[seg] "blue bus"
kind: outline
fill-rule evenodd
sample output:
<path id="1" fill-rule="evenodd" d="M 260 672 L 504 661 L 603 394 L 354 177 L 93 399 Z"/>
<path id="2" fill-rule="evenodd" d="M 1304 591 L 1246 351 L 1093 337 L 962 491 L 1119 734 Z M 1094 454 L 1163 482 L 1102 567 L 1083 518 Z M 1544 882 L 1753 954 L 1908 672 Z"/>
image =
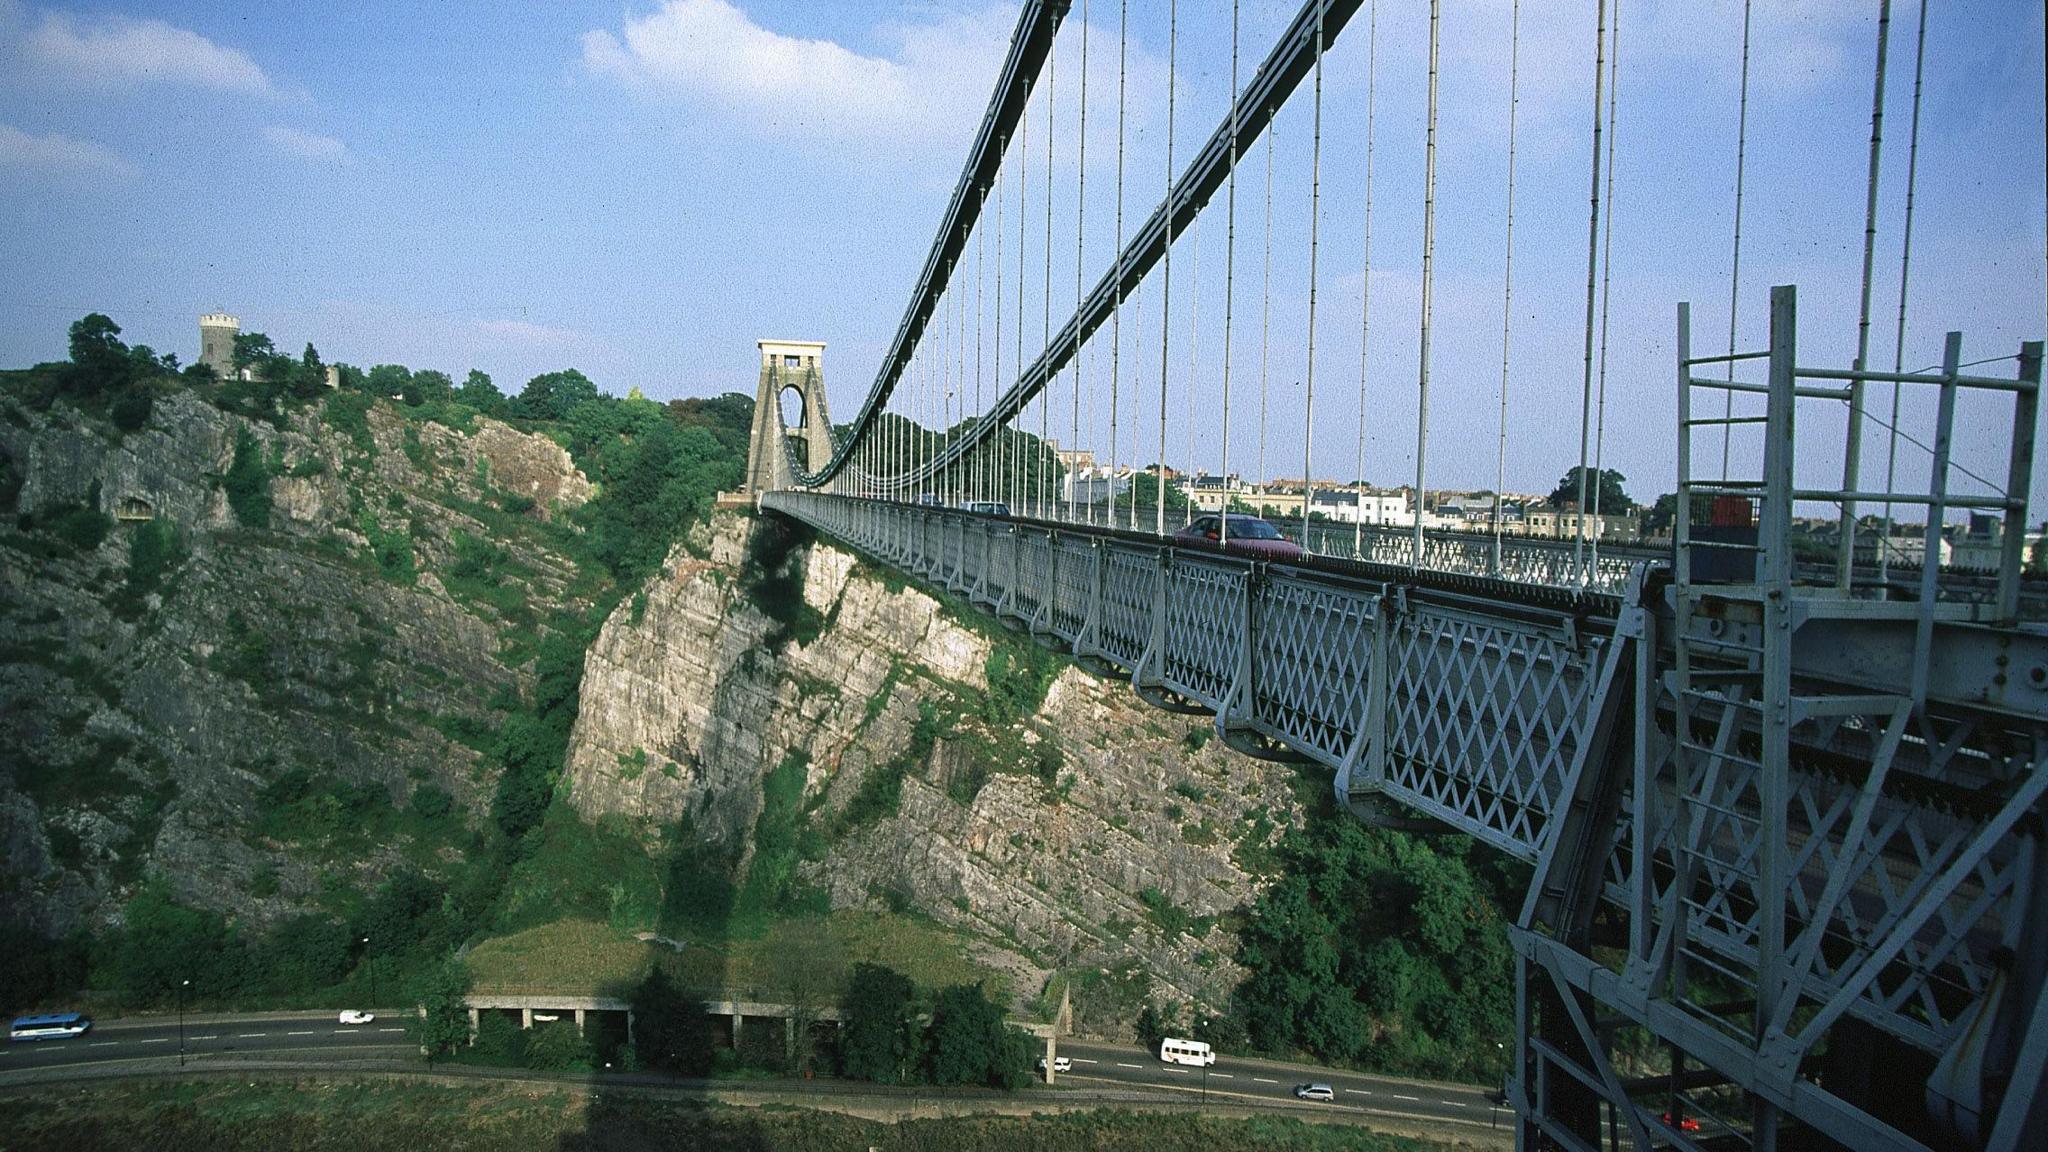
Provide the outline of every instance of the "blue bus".
<path id="1" fill-rule="evenodd" d="M 80 1036 L 88 1031 L 92 1024 L 90 1017 L 79 1012 L 23 1016 L 13 1019 L 9 1038 L 13 1041 L 28 1041 Z"/>

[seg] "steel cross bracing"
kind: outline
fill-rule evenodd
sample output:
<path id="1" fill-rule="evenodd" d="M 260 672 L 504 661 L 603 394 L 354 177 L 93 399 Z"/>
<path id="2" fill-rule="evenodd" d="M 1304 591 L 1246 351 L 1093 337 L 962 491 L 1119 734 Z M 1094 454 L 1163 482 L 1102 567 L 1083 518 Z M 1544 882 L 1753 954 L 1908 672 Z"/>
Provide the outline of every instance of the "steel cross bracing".
<path id="1" fill-rule="evenodd" d="M 1589 594 L 1393 565 L 1261 562 L 1122 532 L 814 493 L 768 492 L 762 503 L 933 585 L 965 597 L 1072 653 L 1123 669 L 1143 696 L 1200 704 L 1234 747 L 1282 747 L 1331 768 L 1338 798 L 1367 819 L 1419 816 L 1475 837 L 1531 865 L 1533 879 L 1514 928 L 1521 1014 L 1510 1094 L 1526 1147 L 1708 1147 L 1717 1136 L 1764 1148 L 1822 1137 L 1846 1148 L 2037 1147 L 2048 1032 L 2048 857 L 2041 850 L 2048 741 L 2048 633 L 1999 617 L 2010 595 L 1976 606 L 1921 601 L 1865 600 L 1794 582 L 1789 540 L 1791 400 L 1826 393 L 1795 368 L 1789 289 L 1774 300 L 1771 396 L 1772 484 L 1759 480 L 1756 575 L 1707 584 L 1682 548 L 1676 565 L 1635 566 L 1618 594 Z M 2014 486 L 2003 499 L 2024 508 L 2041 354 L 2033 344 L 2014 378 L 1924 377 L 1949 392 L 1987 386 L 2015 396 Z M 1623 1080 L 1612 1056 L 1619 1028 L 1665 1043 L 1683 1062 L 1668 1080 Z M 1704 1125 L 1687 1134 L 1661 1122 L 1675 1110 Z"/>

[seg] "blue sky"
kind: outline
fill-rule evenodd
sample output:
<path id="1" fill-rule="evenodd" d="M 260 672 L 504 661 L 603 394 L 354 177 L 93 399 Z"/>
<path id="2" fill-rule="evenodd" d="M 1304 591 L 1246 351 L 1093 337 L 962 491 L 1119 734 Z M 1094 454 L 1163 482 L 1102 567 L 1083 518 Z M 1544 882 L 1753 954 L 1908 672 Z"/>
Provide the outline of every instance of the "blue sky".
<path id="1" fill-rule="evenodd" d="M 895 327 L 999 63 L 1015 9 L 999 3 L 692 0 L 591 4 L 57 4 L 0 2 L 0 365 L 61 357 L 67 323 L 90 309 L 114 315 L 130 340 L 193 356 L 198 313 L 224 306 L 290 349 L 312 340 L 329 359 L 491 372 L 509 391 L 537 372 L 576 365 L 610 389 L 664 397 L 751 389 L 756 337 L 825 339 L 834 412 L 853 412 Z M 1642 498 L 1671 487 L 1673 304 L 1692 299 L 1703 344 L 1726 341 L 1740 3 L 1623 0 L 1606 456 Z M 1946 328 L 1964 328 L 1970 358 L 2007 353 L 2045 330 L 2042 6 L 2014 0 L 1942 0 L 1930 29 L 1907 359 L 1932 361 Z M 1313 470 L 1350 478 L 1364 431 L 1367 476 L 1390 483 L 1413 476 L 1425 33 L 1420 5 L 1388 5 L 1378 23 L 1370 346 L 1363 420 L 1359 401 L 1367 28 L 1362 13 L 1327 58 Z M 1805 361 L 1845 364 L 1853 354 L 1876 5 L 1801 1 L 1757 4 L 1740 327 L 1745 345 L 1761 341 L 1767 286 L 1800 284 Z M 1508 488 L 1545 490 L 1576 457 L 1584 313 L 1592 4 L 1523 2 Z M 1429 470 L 1431 486 L 1491 486 L 1499 401 L 1508 1 L 1445 5 Z M 1309 107 L 1305 90 L 1283 114 L 1277 144 L 1267 472 L 1299 474 L 1306 339 Z M 1169 445 L 1182 456 L 1191 412 L 1198 464 L 1220 462 L 1223 224 L 1221 200 L 1176 250 Z M 1893 30 L 1872 345 L 1878 364 L 1892 358 L 1916 4 L 1898 3 Z M 1131 226 L 1157 201 L 1165 177 L 1166 4 L 1132 11 L 1126 210 Z M 1258 155 L 1239 184 L 1232 468 L 1255 460 L 1263 169 Z M 1091 0 L 1086 279 L 1098 276 L 1112 248 L 1116 3 Z M 1183 162 L 1228 107 L 1229 4 L 1181 4 L 1175 151 Z M 1073 301 L 1079 3 L 1059 41 L 1055 78 L 1053 327 Z M 1156 449 L 1159 360 L 1156 274 L 1120 356 L 1129 444 Z M 1043 310 L 1043 99 L 1027 171 L 1026 358 L 1035 353 Z M 1296 5 L 1244 0 L 1245 74 Z M 1963 451 L 1980 473 L 1995 466 L 1996 411 L 1965 409 Z M 1106 337 L 1083 359 L 1092 392 L 1107 388 Z M 1824 443 L 1806 457 L 1817 481 L 1838 464 Z"/>

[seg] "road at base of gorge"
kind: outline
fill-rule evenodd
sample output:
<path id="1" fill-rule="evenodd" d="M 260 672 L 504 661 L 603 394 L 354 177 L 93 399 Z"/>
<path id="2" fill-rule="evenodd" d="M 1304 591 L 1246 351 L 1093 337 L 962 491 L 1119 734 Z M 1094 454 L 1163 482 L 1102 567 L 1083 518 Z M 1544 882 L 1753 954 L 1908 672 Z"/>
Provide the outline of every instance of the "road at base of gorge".
<path id="1" fill-rule="evenodd" d="M 1024 1108 L 1096 1106 L 1199 1107 L 1221 1113 L 1276 1112 L 1324 1122 L 1348 1122 L 1481 1144 L 1512 1143 L 1512 1114 L 1492 1103 L 1487 1089 L 1228 1056 L 1205 1069 L 1163 1063 L 1155 1053 L 1130 1045 L 1070 1039 L 1060 1041 L 1057 1053 L 1074 1062 L 1050 1090 L 1041 1085 L 1017 1094 L 885 1088 L 845 1081 L 680 1081 L 652 1075 L 605 1073 L 560 1079 L 514 1069 L 418 1064 L 397 1011 L 385 1009 L 366 1025 L 342 1025 L 334 1012 L 187 1015 L 182 1030 L 175 1016 L 103 1020 L 79 1038 L 9 1042 L 0 1048 L 0 1092 L 33 1092 L 37 1086 L 133 1076 L 152 1077 L 267 1071 L 300 1075 L 373 1073 L 554 1083 L 570 1088 L 713 1094 L 738 1102 L 804 1102 L 876 1115 L 953 1113 Z M 1303 1101 L 1293 1096 L 1296 1084 L 1327 1083 L 1335 1093 L 1332 1101 Z"/>

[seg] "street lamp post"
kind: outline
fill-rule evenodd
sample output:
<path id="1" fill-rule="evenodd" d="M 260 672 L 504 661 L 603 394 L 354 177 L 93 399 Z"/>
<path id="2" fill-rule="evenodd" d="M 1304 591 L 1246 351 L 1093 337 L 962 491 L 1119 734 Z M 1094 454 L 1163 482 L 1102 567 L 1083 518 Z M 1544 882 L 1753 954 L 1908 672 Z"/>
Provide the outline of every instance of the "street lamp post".
<path id="1" fill-rule="evenodd" d="M 369 972 L 371 999 L 369 1007 L 374 1008 L 377 1000 L 376 979 L 376 973 L 374 965 L 374 959 L 368 952 L 369 936 L 363 936 L 360 941 L 364 949 L 364 966 Z"/>
<path id="2" fill-rule="evenodd" d="M 185 1024 L 185 1003 L 186 991 L 189 987 L 190 979 L 182 979 L 178 989 L 179 1012 L 179 1055 L 181 1068 L 185 1067 L 186 1057 Z"/>

